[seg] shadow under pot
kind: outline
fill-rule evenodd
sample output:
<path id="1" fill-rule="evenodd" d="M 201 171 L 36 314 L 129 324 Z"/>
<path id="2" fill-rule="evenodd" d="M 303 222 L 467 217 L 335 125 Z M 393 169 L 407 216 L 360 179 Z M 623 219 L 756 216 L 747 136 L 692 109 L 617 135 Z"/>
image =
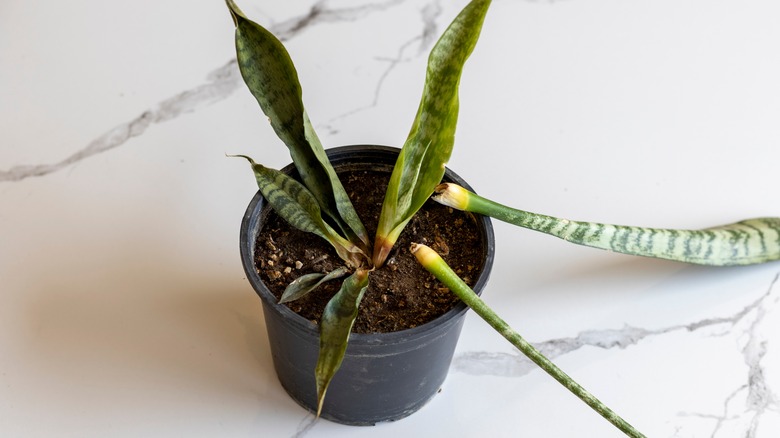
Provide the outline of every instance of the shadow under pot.
<path id="1" fill-rule="evenodd" d="M 343 424 L 366 425 L 401 419 L 417 411 L 438 392 L 446 377 L 463 323 L 467 307 L 459 300 L 450 310 L 433 320 L 413 328 L 384 333 L 352 333 L 342 365 L 329 386 L 321 417 Z M 256 249 L 257 237 L 272 212 L 259 191 L 249 204 L 241 226 L 240 249 L 243 266 L 249 281 L 261 299 L 275 370 L 283 387 L 296 402 L 311 412 L 316 412 L 317 401 L 314 372 L 319 350 L 319 330 L 316 324 L 294 312 L 286 305 L 280 303 L 258 274 Z M 381 146 L 344 146 L 327 150 L 327 155 L 337 172 L 365 170 L 390 173 L 400 149 Z M 480 295 L 489 277 L 494 257 L 494 234 L 489 218 L 474 215 L 482 257 L 471 262 L 477 267 L 473 289 Z M 470 186 L 453 172 L 447 169 L 443 181 L 457 183 L 471 190 Z M 292 164 L 281 170 L 297 179 L 297 172 Z M 409 251 L 400 247 L 397 251 Z"/>

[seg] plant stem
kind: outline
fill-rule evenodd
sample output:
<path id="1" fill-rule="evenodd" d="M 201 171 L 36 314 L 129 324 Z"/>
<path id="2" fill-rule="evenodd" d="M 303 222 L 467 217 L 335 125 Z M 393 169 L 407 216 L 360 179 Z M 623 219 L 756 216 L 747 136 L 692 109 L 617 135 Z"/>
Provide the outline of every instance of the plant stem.
<path id="1" fill-rule="evenodd" d="M 437 253 L 427 246 L 419 244 L 413 244 L 411 250 L 423 266 L 445 285 L 484 320 L 532 361 L 603 417 L 628 436 L 634 438 L 645 437 L 641 433 L 603 403 L 591 394 L 553 363 L 515 331 L 489 307 L 459 278 Z"/>

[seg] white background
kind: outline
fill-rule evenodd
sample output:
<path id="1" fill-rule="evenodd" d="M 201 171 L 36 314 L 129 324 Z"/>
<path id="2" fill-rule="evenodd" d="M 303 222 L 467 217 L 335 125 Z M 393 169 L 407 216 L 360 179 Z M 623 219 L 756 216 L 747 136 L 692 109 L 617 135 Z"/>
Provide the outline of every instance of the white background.
<path id="1" fill-rule="evenodd" d="M 399 422 L 366 429 L 316 422 L 279 387 L 272 366 L 259 300 L 243 276 L 238 253 L 238 228 L 243 211 L 256 189 L 245 163 L 223 155 L 243 152 L 270 166 L 281 167 L 290 160 L 234 70 L 233 24 L 223 2 L 73 0 L 68 2 L 5 0 L 0 7 L 0 437 L 335 436 L 620 436 L 619 432 L 539 370 L 524 371 L 512 347 L 473 315 L 468 317 L 452 369 L 441 393 L 419 412 Z M 777 178 L 780 159 L 780 5 L 773 1 L 495 0 L 462 80 L 459 130 L 450 166 L 488 197 L 525 209 L 575 219 L 657 227 L 702 228 L 759 216 L 780 216 Z M 497 260 L 484 298 L 533 343 L 559 341 L 565 348 L 555 362 L 640 430 L 652 437 L 776 437 L 780 431 L 780 291 L 778 262 L 742 268 L 703 268 L 605 253 L 496 223 Z M 428 49 L 466 1 L 243 1 L 239 3 L 249 16 L 283 35 L 299 71 L 307 109 L 325 146 L 364 143 L 402 145 L 417 107 Z M 490 355 L 492 361 L 474 361 L 476 354 Z"/>

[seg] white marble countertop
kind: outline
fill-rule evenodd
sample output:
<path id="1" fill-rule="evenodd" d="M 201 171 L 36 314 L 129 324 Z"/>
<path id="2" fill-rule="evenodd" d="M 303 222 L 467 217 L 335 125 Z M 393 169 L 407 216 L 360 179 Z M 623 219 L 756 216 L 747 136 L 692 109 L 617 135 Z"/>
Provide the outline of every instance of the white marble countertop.
<path id="1" fill-rule="evenodd" d="M 0 9 L 0 437 L 202 437 L 597 436 L 622 435 L 542 372 L 531 366 L 474 314 L 469 314 L 449 376 L 440 394 L 416 414 L 398 422 L 363 428 L 316 422 L 286 395 L 274 375 L 259 299 L 244 278 L 238 254 L 238 228 L 244 209 L 257 188 L 244 163 L 224 155 L 244 152 L 275 168 L 290 160 L 236 73 L 231 18 L 222 2 L 122 1 L 31 2 L 8 0 Z M 524 209 L 576 219 L 656 227 L 701 228 L 757 216 L 780 216 L 778 177 L 780 158 L 780 4 L 769 0 L 741 1 L 495 0 L 462 81 L 459 130 L 450 166 L 482 193 Z M 570 245 L 553 238 L 495 223 L 498 256 L 484 298 L 529 340 L 554 348 L 553 360 L 644 433 L 653 437 L 777 437 L 780 433 L 780 263 L 738 268 L 707 268 L 629 257 Z M 242 0 L 243 11 L 283 36 L 297 65 L 308 111 L 326 147 L 345 144 L 402 144 L 418 104 L 427 50 L 465 0 L 297 1 Z"/>

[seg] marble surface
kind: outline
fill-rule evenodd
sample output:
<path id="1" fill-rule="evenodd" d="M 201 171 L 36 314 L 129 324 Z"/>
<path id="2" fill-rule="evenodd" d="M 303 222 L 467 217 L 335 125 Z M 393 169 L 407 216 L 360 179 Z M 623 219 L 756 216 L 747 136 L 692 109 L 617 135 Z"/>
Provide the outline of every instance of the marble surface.
<path id="1" fill-rule="evenodd" d="M 277 168 L 290 160 L 236 73 L 232 23 L 223 2 L 77 0 L 68 2 L 6 0 L 0 7 L 0 301 L 0 433 L 4 437 L 209 436 L 251 437 L 544 436 L 621 436 L 616 430 L 523 358 L 473 314 L 469 316 L 442 393 L 414 416 L 367 429 L 315 422 L 284 393 L 273 372 L 259 300 L 243 277 L 238 254 L 238 227 L 245 208 L 256 188 L 245 164 L 224 154 L 245 153 Z M 481 40 L 462 77 L 460 126 L 450 166 L 483 194 L 524 209 L 576 219 L 658 227 L 699 228 L 760 216 L 780 216 L 777 190 L 780 155 L 780 4 L 767 0 L 741 1 L 495 0 Z M 777 437 L 780 432 L 780 264 L 716 269 L 609 254 L 496 223 L 497 259 L 485 298 L 515 327 L 583 385 L 651 437 Z M 464 0 L 296 1 L 243 0 L 243 10 L 284 38 L 298 67 L 308 111 L 326 147 L 345 144 L 402 144 L 416 110 L 428 50 Z"/>

